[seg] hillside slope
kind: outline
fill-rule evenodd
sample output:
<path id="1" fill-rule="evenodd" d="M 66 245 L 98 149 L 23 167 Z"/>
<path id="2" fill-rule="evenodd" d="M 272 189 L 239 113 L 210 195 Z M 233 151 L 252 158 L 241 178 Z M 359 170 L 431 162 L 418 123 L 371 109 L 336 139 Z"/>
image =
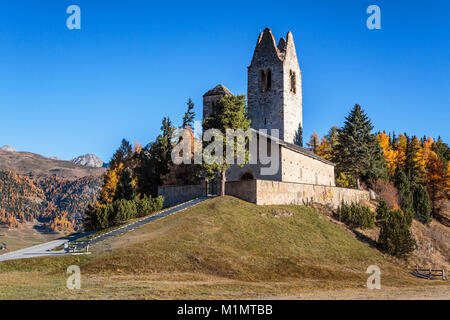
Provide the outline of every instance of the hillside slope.
<path id="1" fill-rule="evenodd" d="M 384 265 L 387 271 L 397 274 L 401 270 L 389 263 L 379 251 L 357 240 L 355 236 L 324 218 L 310 208 L 298 206 L 258 206 L 230 197 L 222 197 L 210 200 L 193 208 L 149 225 L 111 241 L 98 248 L 97 252 L 102 258 L 89 263 L 86 270 L 98 273 L 105 273 L 131 269 L 136 273 L 169 272 L 194 272 L 235 279 L 252 281 L 309 278 L 313 279 L 360 280 L 367 278 L 365 272 L 370 264 Z M 114 251 L 104 255 L 109 249 Z"/>
<path id="2" fill-rule="evenodd" d="M 409 290 L 409 297 L 419 292 L 428 294 L 439 297 L 448 287 L 428 288 L 439 283 L 414 278 L 408 274 L 399 261 L 386 257 L 377 250 L 358 240 L 353 233 L 331 222 L 325 217 L 308 208 L 299 206 L 258 206 L 230 197 L 219 197 L 204 202 L 192 208 L 153 222 L 145 226 L 94 246 L 92 255 L 29 259 L 1 262 L 0 267 L 0 285 L 4 291 L 0 298 L 34 297 L 45 298 L 79 298 L 83 299 L 142 298 L 158 299 L 183 298 L 274 298 L 306 296 L 312 299 L 317 291 L 319 298 L 327 298 L 331 289 L 336 299 L 342 290 L 362 290 L 356 294 L 362 298 L 370 292 L 373 298 L 388 292 L 399 299 L 402 290 Z M 65 282 L 64 273 L 66 268 L 73 264 L 80 266 L 83 274 L 83 288 L 78 291 L 61 290 L 60 285 Z M 368 275 L 364 271 L 373 263 L 382 269 L 382 287 L 391 291 L 370 291 L 365 288 Z M 33 281 L 26 281 L 22 278 L 33 273 Z M 345 293 L 344 298 L 355 296 L 355 291 Z"/>
<path id="3" fill-rule="evenodd" d="M 9 228 L 16 228 L 27 222 L 36 221 L 42 223 L 43 231 L 65 231 L 72 232 L 81 228 L 84 212 L 89 204 L 94 202 L 103 183 L 103 176 L 88 176 L 75 179 L 70 179 L 54 176 L 32 177 L 8 171 L 4 171 L 0 170 L 0 225 L 5 225 Z M 35 226 L 39 229 L 39 223 Z"/>

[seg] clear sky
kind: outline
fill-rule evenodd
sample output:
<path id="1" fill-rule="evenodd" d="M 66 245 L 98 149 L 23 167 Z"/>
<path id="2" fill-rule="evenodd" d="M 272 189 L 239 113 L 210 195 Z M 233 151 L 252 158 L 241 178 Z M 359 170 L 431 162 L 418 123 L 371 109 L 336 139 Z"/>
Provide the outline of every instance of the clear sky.
<path id="1" fill-rule="evenodd" d="M 179 126 L 188 96 L 195 102 L 199 121 L 202 110 L 202 94 L 219 83 L 225 84 L 234 94 L 247 93 L 247 71 L 259 32 L 266 27 L 271 28 L 277 40 L 292 30 L 302 72 L 304 141 L 315 129 L 322 137 L 332 125 L 341 126 L 351 107 L 356 103 L 362 105 L 374 123 L 375 129 L 436 137 L 440 134 L 447 143 L 450 139 L 450 1 L 359 1 L 355 0 L 275 1 L 152 1 L 40 0 L 1 0 L 0 7 L 0 145 L 10 145 L 19 150 L 68 159 L 87 153 L 95 153 L 107 162 L 123 137 L 146 144 L 154 139 L 159 132 L 162 117 L 168 115 Z M 81 7 L 81 30 L 68 30 L 66 26 L 66 9 L 71 3 Z M 381 30 L 369 30 L 366 26 L 366 8 L 373 3 L 381 8 Z"/>

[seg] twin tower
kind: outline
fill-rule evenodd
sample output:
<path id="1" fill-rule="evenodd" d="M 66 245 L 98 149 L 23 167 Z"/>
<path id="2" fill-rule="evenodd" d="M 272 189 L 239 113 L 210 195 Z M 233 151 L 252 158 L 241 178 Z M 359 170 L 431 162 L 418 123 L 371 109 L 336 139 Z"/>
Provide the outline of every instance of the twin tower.
<path id="1" fill-rule="evenodd" d="M 247 94 L 248 104 L 248 114 L 251 121 L 251 127 L 256 130 L 267 129 L 269 134 L 273 128 L 279 130 L 279 138 L 287 142 L 302 145 L 302 100 L 301 75 L 292 33 L 288 31 L 286 39 L 281 38 L 277 45 L 270 29 L 266 28 L 259 36 L 250 66 L 248 68 L 248 90 Z M 232 93 L 221 84 L 203 95 L 203 117 L 208 116 L 211 112 L 214 104 L 224 96 Z"/>

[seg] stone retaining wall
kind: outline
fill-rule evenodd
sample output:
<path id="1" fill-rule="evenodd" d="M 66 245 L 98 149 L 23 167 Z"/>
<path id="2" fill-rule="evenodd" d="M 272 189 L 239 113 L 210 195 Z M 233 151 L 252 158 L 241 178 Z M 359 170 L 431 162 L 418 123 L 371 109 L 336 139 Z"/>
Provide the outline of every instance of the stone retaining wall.
<path id="1" fill-rule="evenodd" d="M 176 205 L 199 197 L 205 196 L 206 189 L 204 183 L 198 185 L 194 185 L 172 186 L 158 187 L 158 195 L 163 196 L 164 198 L 164 207 L 168 207 Z"/>
<path id="2" fill-rule="evenodd" d="M 340 206 L 342 202 L 348 203 L 366 201 L 370 201 L 370 193 L 367 191 L 330 186 L 296 183 L 283 182 L 263 180 L 256 180 L 256 204 L 261 205 L 295 204 L 305 205 L 311 202 L 321 203 L 322 204 L 327 205 L 334 209 Z"/>

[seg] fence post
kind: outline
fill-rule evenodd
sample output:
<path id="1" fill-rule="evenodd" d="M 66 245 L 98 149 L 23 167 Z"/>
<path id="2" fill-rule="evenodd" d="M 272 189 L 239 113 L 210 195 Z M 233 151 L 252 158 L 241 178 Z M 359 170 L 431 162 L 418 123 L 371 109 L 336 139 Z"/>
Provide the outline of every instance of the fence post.
<path id="1" fill-rule="evenodd" d="M 429 279 L 430 281 L 432 277 L 431 274 L 432 276 L 431 266 L 429 269 Z"/>

